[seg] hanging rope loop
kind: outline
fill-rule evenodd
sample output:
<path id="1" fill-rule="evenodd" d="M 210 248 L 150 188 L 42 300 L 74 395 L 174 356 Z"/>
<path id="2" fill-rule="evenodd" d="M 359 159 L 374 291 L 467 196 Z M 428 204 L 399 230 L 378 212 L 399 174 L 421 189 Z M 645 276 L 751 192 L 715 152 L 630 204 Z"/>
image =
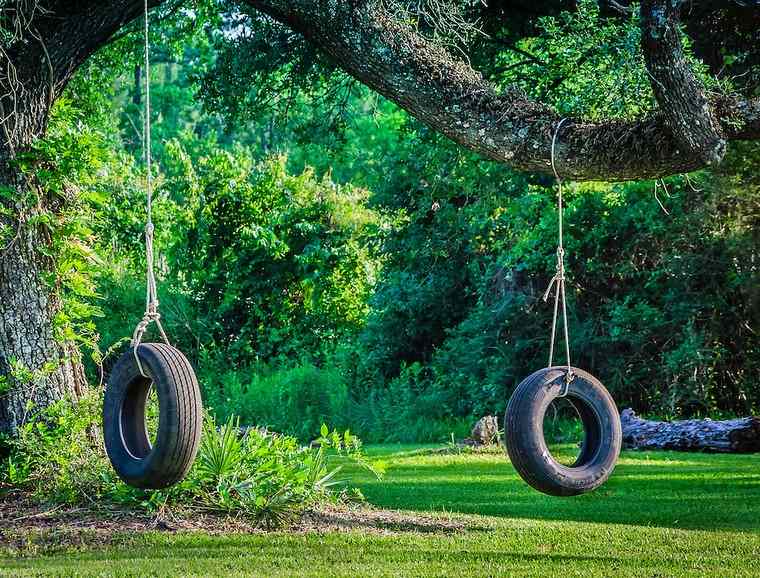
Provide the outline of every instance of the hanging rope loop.
<path id="1" fill-rule="evenodd" d="M 147 378 L 138 355 L 138 349 L 147 330 L 152 323 L 156 324 L 162 339 L 166 344 L 171 345 L 161 322 L 155 272 L 155 259 L 154 244 L 155 228 L 152 218 L 153 192 L 152 173 L 152 165 L 150 75 L 150 43 L 149 10 L 148 0 L 144 1 L 144 49 L 145 83 L 144 136 L 143 143 L 146 168 L 146 221 L 145 232 L 146 270 L 146 306 L 143 318 L 137 325 L 133 333 L 131 344 L 140 374 Z"/>
<path id="2" fill-rule="evenodd" d="M 566 277 L 563 222 L 563 182 L 557 170 L 555 161 L 557 137 L 562 126 L 568 119 L 563 117 L 558 123 L 553 134 L 551 146 L 551 167 L 558 185 L 558 244 L 556 252 L 556 270 L 543 296 L 544 303 L 548 301 L 550 294 L 554 291 L 553 317 L 550 342 L 549 367 L 553 366 L 559 308 L 561 301 L 565 344 L 565 348 L 567 369 L 562 390 L 558 397 L 566 397 L 570 384 L 575 377 L 571 365 L 568 322 L 567 317 L 566 292 Z"/>

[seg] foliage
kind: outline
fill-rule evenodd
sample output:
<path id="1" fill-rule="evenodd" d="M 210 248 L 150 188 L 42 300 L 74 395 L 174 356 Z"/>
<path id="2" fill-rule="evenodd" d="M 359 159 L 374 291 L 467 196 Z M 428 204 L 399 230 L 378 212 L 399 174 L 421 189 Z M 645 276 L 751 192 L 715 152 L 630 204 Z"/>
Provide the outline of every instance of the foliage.
<path id="1" fill-rule="evenodd" d="M 30 488 L 38 497 L 61 503 L 87 502 L 99 498 L 105 485 L 112 483 L 112 479 L 104 479 L 103 475 L 106 471 L 106 462 L 103 455 L 94 449 L 99 435 L 97 416 L 101 414 L 98 396 L 91 395 L 73 404 L 67 400 L 58 401 L 45 410 L 42 419 L 29 419 L 19 431 L 16 438 L 9 440 L 10 454 L 0 466 L 0 479 L 16 487 Z"/>
<path id="2" fill-rule="evenodd" d="M 41 256 L 53 265 L 45 280 L 63 304 L 53 322 L 56 339 L 72 341 L 92 350 L 96 348 L 97 336 L 93 319 L 102 313 L 93 301 L 96 296 L 96 277 L 102 264 L 93 248 L 94 242 L 91 224 L 97 204 L 102 201 L 95 187 L 95 174 L 110 156 L 107 142 L 102 135 L 100 123 L 106 122 L 95 109 L 89 108 L 82 100 L 74 101 L 63 98 L 57 100 L 50 121 L 46 137 L 35 142 L 30 149 L 18 155 L 16 160 L 26 179 L 36 185 L 28 188 L 28 198 L 17 199 L 16 206 L 20 226 L 37 228 L 51 243 L 35 247 Z"/>
<path id="3" fill-rule="evenodd" d="M 748 377 L 757 371 L 755 334 L 722 321 L 727 314 L 752 325 L 756 311 L 746 298 L 756 284 L 756 274 L 743 265 L 750 257 L 754 240 L 749 228 L 757 217 L 755 203 L 746 197 L 727 199 L 728 190 L 709 180 L 699 192 L 676 181 L 668 184 L 668 216 L 653 199 L 651 185 L 580 185 L 569 191 L 566 216 L 573 361 L 600 376 L 621 404 L 631 404 L 668 415 L 703 415 L 726 408 L 741 413 L 756 411 L 754 381 Z M 556 242 L 556 216 L 543 189 L 535 188 L 529 193 L 491 208 L 490 214 L 478 211 L 458 250 L 446 258 L 448 267 L 437 282 L 448 291 L 468 264 L 472 272 L 457 295 L 477 294 L 458 320 L 441 307 L 451 299 L 443 291 L 399 293 L 389 266 L 376 294 L 376 300 L 392 290 L 391 305 L 378 306 L 382 316 L 369 323 L 368 357 L 389 349 L 389 343 L 410 357 L 364 370 L 378 382 L 394 376 L 400 363 L 425 363 L 426 392 L 439 394 L 440 405 L 448 405 L 453 415 L 500 413 L 512 388 L 535 368 L 545 365 L 550 309 L 539 300 L 553 272 L 553 248 Z M 446 328 L 433 351 L 415 346 L 414 335 L 430 326 L 416 324 L 425 306 L 444 317 L 440 322 Z M 408 313 L 408 332 L 398 327 L 396 309 Z M 491 249 L 479 254 L 471 248 L 482 239 L 491 239 Z M 735 232 L 730 238 L 714 234 L 717 221 Z"/>
<path id="4" fill-rule="evenodd" d="M 214 355 L 217 349 L 242 364 L 297 358 L 303 351 L 317 357 L 360 326 L 367 312 L 366 299 L 380 267 L 369 236 L 382 223 L 380 216 L 364 206 L 367 192 L 354 187 L 338 186 L 307 171 L 296 177 L 286 173 L 282 158 L 254 164 L 244 150 L 233 152 L 214 150 L 193 164 L 182 146 L 177 142 L 166 159 L 168 169 L 160 185 L 156 214 L 157 245 L 163 254 L 162 292 L 169 295 L 162 301 L 168 327 L 187 351 L 196 358 L 205 347 Z M 115 250 L 111 266 L 102 281 L 111 317 L 99 324 L 108 344 L 117 341 L 140 313 L 142 265 L 141 245 L 135 242 L 140 226 L 139 190 L 122 189 L 112 194 L 113 204 L 100 214 L 105 217 L 101 234 L 107 252 Z"/>
<path id="5" fill-rule="evenodd" d="M 247 10 L 225 9 L 212 0 L 197 0 L 190 9 L 157 15 L 152 82 L 156 200 L 154 208 L 162 316 L 172 338 L 193 360 L 202 379 L 206 403 L 220 423 L 237 414 L 244 425 L 261 425 L 309 442 L 325 421 L 369 440 L 447 440 L 452 432 L 461 437 L 478 416 L 501 413 L 513 388 L 523 377 L 546 363 L 550 308 L 539 299 L 553 273 L 556 236 L 555 192 L 551 178 L 515 172 L 470 154 L 417 123 L 396 106 L 351 83 L 293 34 Z M 758 412 L 758 324 L 756 254 L 758 221 L 757 146 L 735 146 L 723 167 L 685 179 L 670 178 L 655 200 L 652 182 L 567 186 L 567 235 L 573 361 L 603 379 L 620 405 L 669 416 Z M 55 279 L 66 304 L 58 324 L 59 334 L 95 348 L 95 365 L 130 333 L 144 306 L 144 168 L 140 160 L 143 90 L 139 83 L 140 37 L 135 31 L 103 51 L 81 71 L 57 109 L 47 137 L 26 160 L 28 168 L 62 204 L 60 212 L 38 219 L 54 233 Z M 603 19 L 595 2 L 583 1 L 575 11 L 544 17 L 512 47 L 503 46 L 478 65 L 499 83 L 517 82 L 567 115 L 638 117 L 651 109 L 651 95 L 638 48 L 638 15 Z M 455 51 L 488 41 L 455 24 L 481 4 L 424 3 L 399 3 L 424 34 L 437 36 Z M 725 89 L 695 62 L 699 74 L 712 91 Z M 101 373 L 91 364 L 90 379 L 98 381 Z"/>
<path id="6" fill-rule="evenodd" d="M 538 34 L 522 37 L 515 45 L 516 50 L 507 49 L 499 52 L 490 68 L 498 86 L 517 85 L 539 101 L 551 104 L 562 114 L 593 120 L 640 117 L 655 110 L 655 100 L 640 48 L 641 42 L 640 14 L 638 8 L 620 18 L 604 18 L 601 14 L 601 4 L 594 0 L 580 0 L 573 11 L 563 11 L 556 15 L 539 17 L 537 22 Z M 730 90 L 730 81 L 720 81 L 708 73 L 705 65 L 691 54 L 689 37 L 682 33 L 681 39 L 686 47 L 685 53 L 693 70 L 709 90 Z"/>
<path id="7" fill-rule="evenodd" d="M 373 442 L 386 440 L 403 442 L 416 441 L 442 441 L 454 431 L 459 439 L 469 434 L 470 419 L 453 417 L 449 406 L 441 400 L 450 398 L 447 393 L 424 391 L 423 380 L 411 377 L 422 369 L 417 363 L 406 370 L 385 389 L 351 394 L 348 381 L 338 368 L 326 367 L 320 368 L 308 362 L 289 368 L 270 369 L 262 366 L 242 369 L 224 369 L 224 360 L 205 358 L 201 364 L 204 369 L 200 377 L 203 386 L 205 402 L 222 420 L 237 411 L 243 423 L 254 424 L 291 435 L 307 443 L 319 435 L 321 424 L 332 423 L 339 429 L 349 427 L 363 439 Z"/>
<path id="8" fill-rule="evenodd" d="M 225 369 L 224 359 L 205 358 L 202 379 L 206 403 L 213 407 L 220 419 L 224 419 L 237 408 L 244 423 L 253 424 L 296 436 L 300 440 L 308 442 L 316 438 L 323 423 L 330 423 L 339 428 L 347 427 L 349 423 L 350 401 L 347 384 L 336 369 L 325 368 L 321 369 L 308 362 L 298 366 L 267 371 L 263 368 L 237 369 Z"/>
<path id="9" fill-rule="evenodd" d="M 55 403 L 24 425 L 16 438 L 8 440 L 9 454 L 0 466 L 0 481 L 31 492 L 37 500 L 62 504 L 79 504 L 97 508 L 123 506 L 150 511 L 167 508 L 242 516 L 268 527 L 280 526 L 294 520 L 306 509 L 346 499 L 360 499 L 360 494 L 337 477 L 341 466 L 331 466 L 330 461 L 337 458 L 353 462 L 379 476 L 382 465 L 373 463 L 363 455 L 361 442 L 347 431 L 342 435 L 323 426 L 315 448 L 303 448 L 294 438 L 269 433 L 263 430 L 249 429 L 241 436 L 238 419 L 231 417 L 219 427 L 211 416 L 205 420 L 201 447 L 196 463 L 185 480 L 175 487 L 165 490 L 147 491 L 130 488 L 116 478 L 101 446 L 100 396 L 92 394 L 75 403 L 65 400 Z"/>
<path id="10" fill-rule="evenodd" d="M 203 440 L 196 467 L 175 492 L 188 494 L 186 499 L 198 501 L 202 507 L 225 514 L 244 515 L 269 527 L 280 526 L 292 521 L 305 509 L 337 498 L 335 489 L 341 482 L 335 478 L 341 468 L 328 468 L 328 450 L 352 458 L 375 473 L 373 465 L 361 455 L 361 442 L 347 431 L 342 436 L 335 432 L 331 435 L 324 424 L 316 449 L 301 448 L 294 438 L 274 435 L 262 430 L 250 429 L 240 438 L 238 420 L 231 418 L 218 429 L 213 418 L 206 421 Z"/>
<path id="11" fill-rule="evenodd" d="M 550 309 L 539 300 L 553 272 L 556 220 L 551 179 L 514 173 L 504 167 L 477 159 L 412 121 L 396 107 L 356 89 L 341 104 L 342 123 L 315 129 L 310 115 L 328 116 L 329 102 L 301 92 L 290 99 L 288 119 L 245 105 L 231 133 L 213 132 L 213 123 L 182 132 L 163 148 L 159 211 L 163 263 L 162 306 L 172 331 L 202 368 L 206 400 L 221 419 L 237 413 L 242 419 L 311 440 L 321 420 L 350 428 L 369 440 L 445 440 L 485 413 L 501 414 L 512 388 L 535 368 L 545 365 Z M 753 375 L 758 366 L 756 336 L 738 327 L 753 327 L 757 313 L 751 297 L 755 274 L 740 264 L 752 259 L 755 185 L 740 161 L 731 161 L 734 173 L 699 176 L 700 193 L 683 179 L 672 179 L 659 194 L 669 214 L 659 209 L 651 183 L 586 184 L 568 188 L 567 224 L 573 360 L 601 377 L 621 405 L 670 416 L 756 411 Z M 592 117 L 603 115 L 636 116 L 646 110 L 648 84 L 640 77 L 636 20 L 599 20 L 597 9 L 585 2 L 579 11 L 542 20 L 540 33 L 520 46 L 559 66 L 578 59 L 598 40 L 591 59 L 569 69 L 530 73 L 547 85 L 563 78 L 552 94 L 564 108 Z M 101 288 L 113 317 L 98 324 L 111 343 L 140 311 L 139 191 L 115 184 L 100 235 L 115 252 Z M 157 90 L 160 108 L 175 99 L 181 105 L 171 113 L 180 127 L 198 113 L 187 97 Z M 226 108 L 210 98 L 202 115 L 227 114 Z M 286 158 L 262 160 L 272 150 L 288 153 Z M 744 159 L 756 158 L 752 148 L 741 153 Z M 628 92 L 618 98 L 613 91 L 625 85 Z M 173 75 L 185 79 L 184 65 Z"/>
<path id="12" fill-rule="evenodd" d="M 320 52 L 313 49 L 302 36 L 247 6 L 239 6 L 225 17 L 224 33 L 216 36 L 214 44 L 216 55 L 212 67 L 194 74 L 208 110 L 223 111 L 228 122 L 236 123 L 275 111 L 286 114 L 294 104 L 306 97 L 310 104 L 319 106 L 320 102 L 329 100 L 337 94 L 343 97 L 350 93 L 350 85 L 344 74 Z"/>
<path id="13" fill-rule="evenodd" d="M 402 442 L 418 441 L 429 442 L 440 442 L 453 436 L 457 439 L 467 437 L 474 422 L 471 415 L 451 410 L 456 406 L 455 392 L 444 391 L 428 386 L 426 379 L 427 370 L 420 363 L 415 363 L 402 370 L 399 376 L 391 380 L 386 387 L 373 387 L 366 396 L 354 405 L 352 416 L 352 427 L 357 428 L 367 440 Z"/>
<path id="14" fill-rule="evenodd" d="M 286 173 L 283 161 L 270 161 L 255 168 L 242 154 L 216 153 L 195 165 L 192 174 L 169 175 L 180 189 L 197 192 L 195 198 L 186 200 L 187 220 L 176 233 L 173 259 L 183 266 L 183 280 L 187 290 L 207 315 L 208 332 L 217 342 L 228 345 L 227 352 L 268 360 L 292 357 L 302 350 L 316 352 L 359 326 L 366 313 L 366 296 L 372 286 L 377 267 L 365 237 L 378 224 L 378 216 L 363 207 L 367 192 L 351 187 L 336 186 L 328 180 L 318 180 L 308 171 L 295 178 Z"/>

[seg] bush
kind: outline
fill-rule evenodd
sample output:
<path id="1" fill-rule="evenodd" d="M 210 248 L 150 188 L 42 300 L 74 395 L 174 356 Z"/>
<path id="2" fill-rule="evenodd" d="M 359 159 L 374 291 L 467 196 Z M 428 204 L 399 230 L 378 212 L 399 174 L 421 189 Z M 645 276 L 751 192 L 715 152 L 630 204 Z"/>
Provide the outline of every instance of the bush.
<path id="1" fill-rule="evenodd" d="M 315 447 L 302 447 L 295 438 L 250 428 L 241 434 L 237 418 L 229 418 L 220 428 L 212 417 L 205 420 L 201 446 L 196 462 L 186 478 L 179 484 L 166 490 L 146 491 L 129 487 L 118 479 L 103 450 L 100 438 L 101 424 L 98 418 L 101 399 L 92 393 L 76 405 L 64 400 L 53 405 L 23 427 L 15 439 L 6 441 L 9 453 L 0 466 L 0 481 L 28 492 L 39 501 L 104 507 L 118 505 L 139 510 L 155 511 L 169 507 L 181 511 L 200 511 L 242 516 L 265 527 L 275 527 L 293 520 L 305 509 L 361 496 L 359 492 L 335 477 L 341 469 L 330 465 L 331 456 L 346 457 L 379 476 L 379 465 L 371 463 L 364 457 L 360 440 L 348 432 L 339 434 L 323 425 Z"/>
<path id="2" fill-rule="evenodd" d="M 758 324 L 757 273 L 751 266 L 757 242 L 751 225 L 757 221 L 756 205 L 749 194 L 723 179 L 705 177 L 704 190 L 694 190 L 687 181 L 672 180 L 663 196 L 670 214 L 665 215 L 652 195 L 652 183 L 601 184 L 584 183 L 566 187 L 566 238 L 572 361 L 600 377 L 621 406 L 671 416 L 703 416 L 725 411 L 744 415 L 758 411 L 757 373 L 760 362 L 757 332 L 748 329 Z M 533 185 L 495 203 L 485 198 L 447 212 L 445 200 L 431 217 L 429 207 L 419 211 L 406 233 L 399 233 L 376 293 L 371 319 L 360 340 L 371 350 L 370 363 L 356 379 L 361 390 L 372 389 L 381 397 L 403 367 L 418 364 L 423 368 L 416 389 L 436 397 L 451 417 L 501 413 L 513 389 L 527 374 L 546 365 L 552 306 L 540 299 L 554 271 L 557 224 L 552 190 Z M 439 231 L 450 231 L 452 239 L 438 259 L 418 237 L 431 220 L 440 220 Z M 427 272 L 425 290 L 410 291 L 408 270 Z M 435 325 L 435 335 L 421 332 Z M 558 362 L 565 361 L 560 346 Z M 413 250 L 413 241 L 424 249 Z"/>
<path id="3" fill-rule="evenodd" d="M 263 367 L 250 370 L 230 370 L 216 375 L 207 369 L 217 367 L 218 363 L 212 361 L 209 366 L 205 366 L 202 381 L 207 404 L 212 408 L 218 419 L 227 419 L 234 414 L 239 415 L 244 424 L 270 428 L 275 431 L 292 435 L 303 441 L 313 440 L 319 435 L 322 424 L 329 423 L 342 430 L 348 427 L 349 402 L 348 388 L 340 373 L 335 369 L 319 368 L 307 362 L 292 368 L 286 368 L 270 371 Z"/>
<path id="4" fill-rule="evenodd" d="M 331 368 L 319 368 L 307 361 L 295 367 L 272 370 L 262 366 L 247 371 L 239 370 L 217 371 L 220 362 L 203 363 L 204 373 L 201 379 L 206 404 L 218 419 L 225 420 L 237 414 L 243 424 L 267 428 L 296 437 L 305 442 L 316 439 L 323 423 L 334 424 L 338 430 L 350 429 L 369 442 L 445 442 L 454 433 L 458 438 L 467 435 L 473 420 L 468 417 L 453 417 L 454 393 L 429 388 L 422 376 L 423 369 L 418 363 L 408 367 L 385 388 L 375 388 L 352 397 L 337 360 Z"/>
<path id="5" fill-rule="evenodd" d="M 474 421 L 470 416 L 456 416 L 452 411 L 453 396 L 447 391 L 438 390 L 431 386 L 426 378 L 426 370 L 419 364 L 413 364 L 403 369 L 400 376 L 390 381 L 387 388 L 375 388 L 364 397 L 352 402 L 351 427 L 370 442 L 443 442 L 449 440 L 453 434 L 458 440 L 467 436 Z"/>
<path id="6" fill-rule="evenodd" d="M 205 421 L 203 440 L 196 464 L 184 481 L 165 495 L 180 504 L 194 504 L 218 513 L 243 515 L 270 528 L 293 521 L 304 509 L 327 502 L 334 502 L 347 495 L 360 496 L 359 490 L 337 493 L 333 490 L 341 485 L 335 476 L 341 469 L 328 467 L 328 449 L 351 459 L 377 474 L 377 468 L 365 459 L 361 452 L 361 442 L 347 431 L 343 435 L 332 433 L 323 425 L 315 448 L 301 447 L 295 438 L 270 433 L 264 430 L 248 429 L 244 435 L 239 434 L 239 421 L 232 417 L 218 429 L 214 419 L 210 418 Z"/>
<path id="7" fill-rule="evenodd" d="M 6 442 L 9 454 L 0 468 L 0 478 L 15 487 L 23 487 L 33 492 L 38 498 L 61 503 L 77 503 L 100 499 L 111 485 L 115 483 L 115 475 L 111 475 L 104 455 L 100 449 L 101 424 L 95 416 L 101 416 L 101 399 L 92 393 L 75 404 L 62 400 L 50 406 L 36 419 L 31 420 L 18 430 L 16 438 L 9 438 Z"/>
<path id="8" fill-rule="evenodd" d="M 360 327 L 366 315 L 367 299 L 379 266 L 369 239 L 382 223 L 381 216 L 366 207 L 368 192 L 351 186 L 340 186 L 326 178 L 318 180 L 310 169 L 298 176 L 287 174 L 283 158 L 252 165 L 248 151 L 213 152 L 186 169 L 186 152 L 175 142 L 168 159 L 167 194 L 179 190 L 186 191 L 176 215 L 166 261 L 177 292 L 188 295 L 194 306 L 196 333 L 202 345 L 220 347 L 231 360 L 244 365 L 263 360 L 269 363 L 282 363 L 307 353 L 314 359 Z"/>

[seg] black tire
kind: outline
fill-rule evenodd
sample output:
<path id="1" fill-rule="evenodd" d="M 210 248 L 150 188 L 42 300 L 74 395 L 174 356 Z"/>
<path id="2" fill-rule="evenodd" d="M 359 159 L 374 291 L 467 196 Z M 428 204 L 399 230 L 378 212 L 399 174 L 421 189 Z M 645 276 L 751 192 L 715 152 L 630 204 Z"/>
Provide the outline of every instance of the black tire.
<path id="1" fill-rule="evenodd" d="M 105 448 L 115 471 L 124 482 L 135 487 L 147 489 L 165 488 L 175 484 L 184 478 L 196 457 L 202 431 L 202 405 L 200 391 L 195 374 L 187 358 L 178 350 L 168 345 L 149 343 L 138 346 L 140 362 L 149 379 L 140 374 L 133 347 L 123 354 L 114 367 L 105 393 L 103 413 Z M 159 405 L 159 423 L 154 445 L 150 443 L 145 420 L 146 402 L 151 386 L 155 387 Z"/>
<path id="2" fill-rule="evenodd" d="M 508 404 L 505 416 L 505 435 L 508 456 L 520 476 L 536 490 L 554 496 L 574 496 L 594 490 L 603 484 L 611 475 L 620 453 L 622 436 L 619 413 L 613 399 L 601 382 L 585 371 L 573 368 L 574 378 L 568 388 L 567 399 L 572 402 L 582 421 L 585 434 L 577 460 L 572 466 L 566 466 L 556 461 L 548 450 L 543 433 L 543 424 L 546 411 L 550 404 L 562 391 L 567 371 L 567 367 L 552 367 L 537 371 L 519 384 Z"/>

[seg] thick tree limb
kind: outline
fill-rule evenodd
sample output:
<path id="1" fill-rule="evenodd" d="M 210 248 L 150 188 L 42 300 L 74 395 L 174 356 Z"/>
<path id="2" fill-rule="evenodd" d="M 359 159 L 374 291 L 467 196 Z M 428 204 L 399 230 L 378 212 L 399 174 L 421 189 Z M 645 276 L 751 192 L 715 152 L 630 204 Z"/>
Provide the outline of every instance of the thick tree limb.
<path id="1" fill-rule="evenodd" d="M 31 12 L 25 16 L 23 32 L 17 35 L 16 41 L 0 53 L 0 109 L 4 131 L 0 135 L 2 144 L 11 149 L 24 146 L 44 133 L 50 106 L 59 95 L 78 67 L 119 30 L 142 13 L 144 0 L 113 0 L 106 2 L 95 0 L 38 0 Z M 161 4 L 162 0 L 149 0 L 152 7 Z M 4 10 L 16 11 L 12 5 Z"/>
<path id="2" fill-rule="evenodd" d="M 112 36 L 133 20 L 142 14 L 144 5 L 143 0 L 111 0 L 106 2 L 95 0 L 58 0 L 46 3 L 51 5 L 49 16 L 40 18 L 39 31 L 50 51 L 56 76 L 56 84 L 58 90 L 67 83 L 74 71 L 98 49 L 108 43 Z M 162 0 L 149 0 L 149 6 L 154 7 L 166 2 Z"/>
<path id="3" fill-rule="evenodd" d="M 428 41 L 409 25 L 394 18 L 390 3 L 382 0 L 244 0 L 248 4 L 301 33 L 315 46 L 322 50 L 348 73 L 401 106 L 418 119 L 469 149 L 522 170 L 549 172 L 551 136 L 559 118 L 551 108 L 528 99 L 519 89 L 510 89 L 500 94 L 467 64 L 455 58 L 444 49 Z M 695 170 L 707 164 L 704 158 L 687 150 L 674 135 L 664 114 L 659 113 L 640 121 L 589 123 L 576 120 L 565 123 L 558 141 L 558 169 L 563 177 L 576 180 L 625 180 L 661 177 Z M 760 99 L 744 101 L 721 98 L 711 102 L 726 140 L 760 138 Z"/>
<path id="4" fill-rule="evenodd" d="M 642 38 L 641 43 L 652 88 L 666 123 L 673 133 L 676 139 L 686 152 L 699 158 L 707 164 L 719 163 L 725 154 L 726 146 L 720 125 L 705 94 L 705 88 L 695 75 L 684 54 L 678 28 L 679 22 L 680 0 L 643 0 L 641 4 Z"/>
<path id="5" fill-rule="evenodd" d="M 701 420 L 690 420 L 667 422 L 650 421 L 641 419 L 629 408 L 620 413 L 623 432 L 623 442 L 626 448 L 639 449 L 715 452 L 722 453 L 741 453 L 760 452 L 760 417 L 750 417 L 723 421 Z"/>

